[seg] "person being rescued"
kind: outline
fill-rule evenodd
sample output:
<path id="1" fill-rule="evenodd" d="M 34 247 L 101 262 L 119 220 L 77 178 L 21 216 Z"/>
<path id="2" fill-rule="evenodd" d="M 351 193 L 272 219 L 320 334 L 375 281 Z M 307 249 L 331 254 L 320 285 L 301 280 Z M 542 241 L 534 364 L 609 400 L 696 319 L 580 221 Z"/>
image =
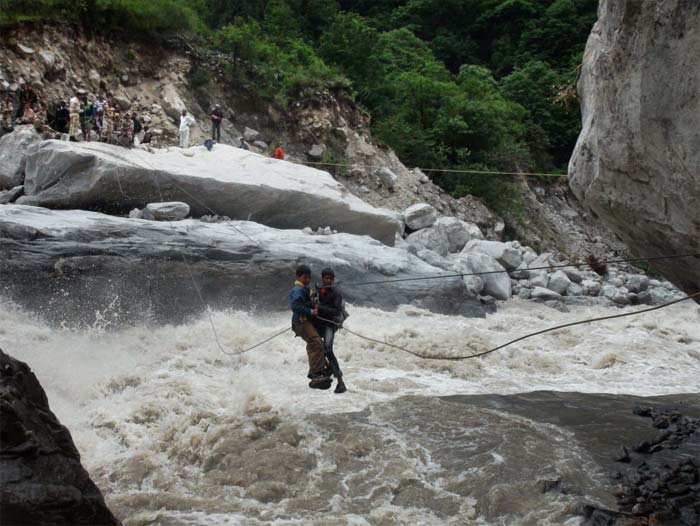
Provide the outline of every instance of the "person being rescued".
<path id="1" fill-rule="evenodd" d="M 306 348 L 309 366 L 308 378 L 310 379 L 309 387 L 315 389 L 329 389 L 332 383 L 332 371 L 326 358 L 324 341 L 318 333 L 312 322 L 313 318 L 318 315 L 319 307 L 312 302 L 310 291 L 308 287 L 311 281 L 311 269 L 305 265 L 300 265 L 296 270 L 296 280 L 289 296 L 290 307 L 292 311 L 292 328 L 296 336 L 301 337 L 306 343 Z"/>
<path id="2" fill-rule="evenodd" d="M 326 268 L 321 271 L 322 281 L 322 286 L 316 289 L 316 298 L 318 302 L 318 312 L 317 317 L 313 318 L 312 322 L 317 331 L 323 338 L 325 346 L 325 354 L 334 375 L 337 380 L 337 384 L 334 392 L 338 394 L 344 393 L 346 389 L 343 379 L 343 375 L 333 351 L 334 335 L 348 315 L 345 310 L 341 290 L 334 285 L 335 275 L 331 268 Z"/>

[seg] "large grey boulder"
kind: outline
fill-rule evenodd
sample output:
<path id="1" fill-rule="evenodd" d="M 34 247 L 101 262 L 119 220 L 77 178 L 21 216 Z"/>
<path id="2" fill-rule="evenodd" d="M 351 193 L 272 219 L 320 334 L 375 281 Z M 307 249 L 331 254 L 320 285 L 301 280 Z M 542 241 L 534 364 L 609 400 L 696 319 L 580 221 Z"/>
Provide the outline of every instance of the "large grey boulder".
<path id="1" fill-rule="evenodd" d="M 493 258 L 486 254 L 479 252 L 467 253 L 469 252 L 463 252 L 451 258 L 454 263 L 454 268 L 459 272 L 481 274 L 478 276 L 465 276 L 465 284 L 468 278 L 478 277 L 483 283 L 483 288 L 482 293 L 493 297 L 499 300 L 506 300 L 510 298 L 512 294 L 512 286 L 510 277 L 503 267 Z"/>
<path id="2" fill-rule="evenodd" d="M 9 204 L 14 202 L 22 196 L 24 189 L 23 185 L 20 185 L 5 191 L 0 191 L 0 204 Z"/>
<path id="3" fill-rule="evenodd" d="M 20 185 L 24 182 L 26 157 L 34 151 L 41 140 L 40 136 L 36 132 L 33 126 L 29 125 L 17 126 L 14 131 L 1 137 L 0 140 L 0 188 L 12 188 Z"/>
<path id="4" fill-rule="evenodd" d="M 522 256 L 518 250 L 504 243 L 496 241 L 478 240 L 470 240 L 463 249 L 464 252 L 481 252 L 490 256 L 496 260 L 507 269 L 512 270 L 517 269 L 522 261 Z"/>
<path id="5" fill-rule="evenodd" d="M 449 243 L 448 251 L 451 253 L 459 253 L 469 241 L 473 239 L 483 239 L 483 235 L 478 226 L 472 223 L 468 223 L 457 218 L 453 217 L 440 217 L 435 221 L 434 226 L 442 230 L 445 234 Z"/>
<path id="6" fill-rule="evenodd" d="M 547 286 L 548 289 L 558 293 L 560 295 L 564 295 L 569 287 L 571 283 L 571 281 L 563 271 L 559 270 L 550 275 Z"/>
<path id="7" fill-rule="evenodd" d="M 389 247 L 368 237 L 345 234 L 315 235 L 298 230 L 280 230 L 245 221 L 227 221 L 211 223 L 190 219 L 169 223 L 125 218 L 78 210 L 60 211 L 21 205 L 4 205 L 0 210 L 0 295 L 55 322 L 93 324 L 96 310 L 112 317 L 112 323 L 149 322 L 178 323 L 193 315 L 201 315 L 202 307 L 189 275 L 190 269 L 207 303 L 214 309 L 243 309 L 288 310 L 287 294 L 294 279 L 294 270 L 302 262 L 311 265 L 315 280 L 320 280 L 318 273 L 323 267 L 332 266 L 349 303 L 389 309 L 408 303 L 436 312 L 483 316 L 483 309 L 474 298 L 470 298 L 460 278 L 392 282 L 363 286 L 352 283 L 430 276 L 445 272 L 400 249 Z"/>
<path id="8" fill-rule="evenodd" d="M 166 84 L 163 89 L 161 95 L 160 105 L 165 112 L 167 116 L 171 118 L 176 124 L 179 124 L 181 114 L 183 110 L 187 110 L 187 107 L 174 85 L 170 84 Z"/>
<path id="9" fill-rule="evenodd" d="M 386 167 L 383 167 L 377 171 L 377 175 L 382 185 L 391 191 L 394 190 L 398 181 L 398 177 L 393 171 Z"/>
<path id="10" fill-rule="evenodd" d="M 419 203 L 409 207 L 403 212 L 405 219 L 406 226 L 412 230 L 419 230 L 433 225 L 437 219 L 437 212 L 434 207 L 426 203 Z"/>
<path id="11" fill-rule="evenodd" d="M 700 1 L 670 0 L 663 2 L 632 0 L 602 0 L 599 7 L 599 18 L 589 38 L 584 56 L 579 89 L 582 106 L 583 128 L 569 166 L 570 185 L 575 195 L 627 244 L 633 252 L 645 256 L 655 256 L 697 252 L 700 235 L 700 95 L 700 69 L 697 61 L 700 48 Z M 700 291 L 700 258 L 679 258 L 649 262 L 651 266 L 689 294 Z"/>
<path id="12" fill-rule="evenodd" d="M 0 350 L 0 411 L 2 426 L 2 439 L 0 447 L 2 489 L 0 493 L 0 506 L 3 524 L 71 524 L 116 525 L 120 524 L 107 507 L 100 491 L 92 481 L 80 462 L 80 455 L 67 428 L 61 424 L 50 408 L 47 397 L 37 378 L 26 363 L 17 360 Z"/>
<path id="13" fill-rule="evenodd" d="M 134 208 L 144 208 L 148 203 L 164 200 L 188 203 L 195 218 L 205 215 L 225 215 L 235 219 L 250 220 L 278 228 L 330 227 L 334 230 L 372 237 L 392 246 L 400 227 L 399 221 L 388 211 L 374 208 L 351 194 L 328 173 L 301 165 L 272 159 L 228 145 L 217 144 L 211 152 L 200 146 L 185 150 L 189 155 L 185 156 L 179 148 L 151 153 L 136 149 L 127 149 L 100 143 L 72 143 L 60 141 L 45 141 L 27 158 L 25 192 L 32 204 L 54 208 L 76 208 L 126 214 Z"/>
<path id="14" fill-rule="evenodd" d="M 406 237 L 405 241 L 412 246 L 418 251 L 426 249 L 434 252 L 443 257 L 449 253 L 449 241 L 445 231 L 433 225 L 433 226 L 416 231 Z"/>

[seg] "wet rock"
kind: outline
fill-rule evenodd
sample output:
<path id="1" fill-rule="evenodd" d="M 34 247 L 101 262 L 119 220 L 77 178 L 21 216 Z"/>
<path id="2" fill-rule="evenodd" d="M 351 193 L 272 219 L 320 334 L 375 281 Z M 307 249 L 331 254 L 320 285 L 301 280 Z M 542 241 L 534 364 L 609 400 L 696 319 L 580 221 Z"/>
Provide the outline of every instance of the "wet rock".
<path id="1" fill-rule="evenodd" d="M 624 283 L 625 287 L 632 293 L 639 293 L 644 291 L 648 289 L 649 285 L 649 277 L 642 275 L 630 275 L 626 277 Z"/>
<path id="2" fill-rule="evenodd" d="M 437 212 L 433 206 L 425 203 L 419 203 L 409 207 L 403 212 L 405 219 L 406 226 L 410 229 L 416 231 L 433 225 L 437 219 Z"/>
<path id="3" fill-rule="evenodd" d="M 166 323 L 175 323 L 201 312 L 202 304 L 181 281 L 188 273 L 180 256 L 184 253 L 211 308 L 243 308 L 258 306 L 268 309 L 289 309 L 279 289 L 287 287 L 289 270 L 303 260 L 316 270 L 328 265 L 328 247 L 333 246 L 335 272 L 349 282 L 433 275 L 442 271 L 403 250 L 389 247 L 366 236 L 339 234 L 328 236 L 309 235 L 297 229 L 273 229 L 248 220 L 210 224 L 192 218 L 172 224 L 137 220 L 77 210 L 58 211 L 12 204 L 0 206 L 0 239 L 13 239 L 0 252 L 0 288 L 21 306 L 40 311 L 49 320 L 59 319 L 82 323 L 97 310 L 105 310 L 116 294 L 131 299 L 114 307 L 115 323 L 124 324 L 142 318 L 148 309 L 153 319 Z M 358 287 L 343 291 L 349 303 L 394 309 L 403 303 L 437 312 L 483 315 L 484 309 L 467 291 L 460 278 L 433 281 L 407 281 L 373 286 L 372 295 Z M 56 297 L 51 309 L 45 309 L 49 297 Z M 42 237 L 42 249 L 35 246 L 34 239 Z M 105 287 L 93 287 L 93 283 L 110 283 Z M 152 287 L 152 280 L 158 276 L 158 287 Z M 150 286 L 149 295 L 142 294 Z"/>
<path id="4" fill-rule="evenodd" d="M 431 250 L 426 249 L 422 249 L 417 252 L 417 256 L 427 263 L 435 267 L 440 268 L 444 270 L 451 270 L 452 268 L 451 264 L 443 257 L 437 253 Z"/>
<path id="5" fill-rule="evenodd" d="M 453 253 L 460 252 L 469 241 L 473 239 L 481 239 L 483 235 L 477 225 L 465 222 L 453 217 L 440 217 L 435 221 L 434 226 L 443 231 L 448 241 L 448 252 Z"/>
<path id="6" fill-rule="evenodd" d="M 23 185 L 19 185 L 14 187 L 9 190 L 5 191 L 0 191 L 0 204 L 9 204 L 14 202 L 23 195 L 24 187 Z"/>
<path id="7" fill-rule="evenodd" d="M 572 282 L 568 287 L 566 293 L 567 296 L 581 296 L 584 294 L 583 291 L 583 287 L 580 285 L 576 283 Z"/>
<path id="8" fill-rule="evenodd" d="M 426 249 L 434 252 L 443 257 L 448 254 L 450 245 L 446 234 L 444 230 L 435 226 L 431 226 L 414 232 L 406 237 L 405 241 L 410 245 L 414 246 L 417 251 Z"/>
<path id="9" fill-rule="evenodd" d="M 80 463 L 80 456 L 67 429 L 61 424 L 49 408 L 48 400 L 44 391 L 27 364 L 14 359 L 0 350 L 0 408 L 2 416 L 2 442 L 0 446 L 0 468 L 2 483 L 0 494 L 0 504 L 3 524 L 87 524 L 116 525 L 120 524 L 106 506 L 102 495 Z"/>
<path id="10" fill-rule="evenodd" d="M 574 267 L 565 267 L 561 269 L 564 273 L 572 283 L 581 284 L 583 280 L 583 276 L 578 268 Z"/>
<path id="11" fill-rule="evenodd" d="M 549 277 L 547 274 L 543 273 L 541 274 L 537 274 L 529 280 L 529 285 L 534 288 L 547 288 Z"/>
<path id="12" fill-rule="evenodd" d="M 565 294 L 571 282 L 567 276 L 563 271 L 557 271 L 549 276 L 549 279 L 547 284 L 547 288 L 555 292 L 560 295 Z"/>
<path id="13" fill-rule="evenodd" d="M 529 276 L 529 272 L 527 269 L 527 264 L 524 260 L 516 269 L 511 271 L 510 274 L 511 277 L 520 280 L 526 280 Z"/>
<path id="14" fill-rule="evenodd" d="M 546 288 L 535 286 L 532 291 L 531 297 L 547 301 L 548 300 L 559 300 L 562 296 L 556 292 Z"/>
<path id="15" fill-rule="evenodd" d="M 180 202 L 160 202 L 158 203 L 150 203 L 146 205 L 146 209 L 153 217 L 153 219 L 160 221 L 175 221 L 184 219 L 190 214 L 190 207 L 188 204 Z"/>
<path id="16" fill-rule="evenodd" d="M 474 239 L 468 242 L 462 251 L 467 253 L 478 252 L 486 254 L 495 259 L 505 268 L 511 270 L 515 269 L 522 263 L 522 257 L 519 251 L 504 243 L 496 241 L 490 241 Z"/>

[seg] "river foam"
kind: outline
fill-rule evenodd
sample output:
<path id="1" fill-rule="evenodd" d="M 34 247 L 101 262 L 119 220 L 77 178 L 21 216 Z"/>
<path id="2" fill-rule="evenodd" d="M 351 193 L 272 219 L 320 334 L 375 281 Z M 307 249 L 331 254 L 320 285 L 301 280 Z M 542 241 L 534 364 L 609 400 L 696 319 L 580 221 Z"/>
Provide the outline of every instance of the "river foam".
<path id="1" fill-rule="evenodd" d="M 432 462 L 421 448 L 388 435 L 363 433 L 363 438 L 336 440 L 329 446 L 322 419 L 346 413 L 374 410 L 404 396 L 432 397 L 455 394 L 508 393 L 544 390 L 653 395 L 700 391 L 700 307 L 689 302 L 648 314 L 573 327 L 529 339 L 483 358 L 458 362 L 425 360 L 342 333 L 336 339 L 336 349 L 350 392 L 341 396 L 307 389 L 304 344 L 288 333 L 245 355 L 230 358 L 218 350 L 207 318 L 172 327 L 134 327 L 112 332 L 97 324 L 90 331 L 56 330 L 7 303 L 0 304 L 0 344 L 7 353 L 29 363 L 47 392 L 53 410 L 72 433 L 84 463 L 110 505 L 127 526 L 139 524 L 408 524 L 418 516 L 421 524 L 463 524 L 462 519 L 487 524 L 478 504 L 462 498 L 455 509 L 444 489 L 446 479 L 457 485 L 460 474 L 433 476 L 446 468 Z M 353 307 L 347 325 L 354 331 L 434 356 L 454 356 L 479 352 L 520 335 L 570 321 L 621 312 L 615 308 L 577 308 L 566 314 L 542 305 L 513 300 L 483 320 L 439 315 L 407 306 L 392 312 Z M 212 317 L 222 343 L 231 351 L 257 343 L 289 323 L 287 313 L 213 312 Z M 397 491 L 414 479 L 430 485 L 430 504 L 408 511 L 382 492 Z M 335 477 L 332 470 L 349 458 L 361 458 L 385 447 L 391 460 L 377 466 L 357 464 L 358 473 Z M 559 503 L 556 513 L 519 515 L 518 524 L 558 523 L 565 503 Z M 484 464 L 503 462 L 505 452 L 484 455 Z M 356 418 L 347 424 L 357 432 L 364 425 Z M 308 502 L 321 507 L 315 513 Z"/>

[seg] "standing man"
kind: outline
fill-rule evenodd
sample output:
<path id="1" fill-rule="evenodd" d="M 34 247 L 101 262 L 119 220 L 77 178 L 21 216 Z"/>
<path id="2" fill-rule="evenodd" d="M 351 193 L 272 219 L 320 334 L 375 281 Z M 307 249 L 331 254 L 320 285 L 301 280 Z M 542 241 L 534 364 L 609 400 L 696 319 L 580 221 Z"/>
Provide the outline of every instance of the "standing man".
<path id="1" fill-rule="evenodd" d="M 61 101 L 58 105 L 56 109 L 55 118 L 55 127 L 58 132 L 62 134 L 66 134 L 68 130 L 67 126 L 70 118 L 70 114 L 65 102 Z"/>
<path id="2" fill-rule="evenodd" d="M 212 140 L 220 142 L 220 133 L 221 125 L 223 118 L 223 113 L 221 109 L 219 104 L 216 104 L 211 114 L 212 128 Z"/>
<path id="3" fill-rule="evenodd" d="M 316 389 L 329 389 L 332 382 L 328 365 L 325 355 L 324 343 L 310 320 L 318 314 L 318 307 L 312 303 L 308 286 L 311 281 L 311 269 L 305 265 L 300 265 L 296 270 L 296 280 L 289 296 L 290 305 L 292 312 L 292 328 L 296 336 L 300 337 L 305 341 L 309 365 L 309 372 L 307 376 L 310 380 L 309 387 Z"/>
<path id="4" fill-rule="evenodd" d="M 187 114 L 187 110 L 183 109 L 181 113 L 179 129 L 180 142 L 179 145 L 182 148 L 189 148 L 189 142 L 190 128 L 195 125 L 195 121 L 193 117 Z"/>
<path id="5" fill-rule="evenodd" d="M 82 111 L 80 112 L 81 128 L 84 140 L 89 142 L 94 118 L 94 107 L 92 103 L 88 101 L 87 95 L 83 95 L 82 102 Z"/>
<path id="6" fill-rule="evenodd" d="M 319 334 L 323 337 L 325 346 L 325 355 L 337 380 L 335 393 L 340 394 L 346 392 L 346 387 L 343 381 L 343 375 L 333 351 L 334 335 L 347 316 L 343 303 L 342 295 L 340 289 L 334 286 L 335 273 L 331 268 L 326 268 L 321 271 L 322 285 L 317 291 L 318 305 L 318 313 L 313 323 Z"/>
<path id="7" fill-rule="evenodd" d="M 69 114 L 70 118 L 69 129 L 69 135 L 71 140 L 77 141 L 77 136 L 80 131 L 80 110 L 81 112 L 80 103 L 77 94 L 70 99 L 69 104 Z"/>

